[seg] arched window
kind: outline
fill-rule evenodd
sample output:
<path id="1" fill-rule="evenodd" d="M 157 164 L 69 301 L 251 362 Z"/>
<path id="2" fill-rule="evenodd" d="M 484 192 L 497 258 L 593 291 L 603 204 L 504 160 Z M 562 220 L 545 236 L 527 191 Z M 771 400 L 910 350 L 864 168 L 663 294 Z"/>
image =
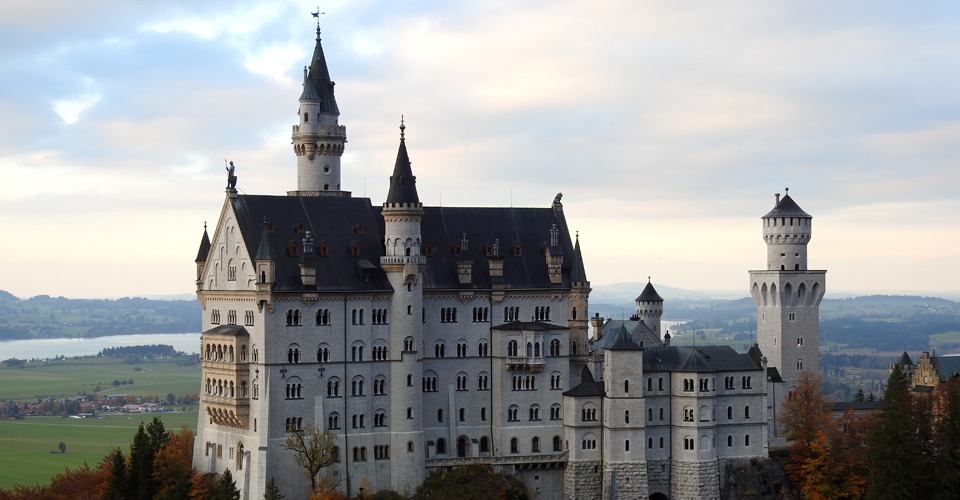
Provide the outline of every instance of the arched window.
<path id="1" fill-rule="evenodd" d="M 540 441 L 539 437 L 533 437 L 531 443 L 531 451 L 535 453 L 539 453 L 540 451 Z"/>
<path id="2" fill-rule="evenodd" d="M 513 453 L 519 453 L 519 443 L 518 438 L 514 437 L 515 438 L 511 438 L 510 445 L 510 452 Z"/>
<path id="3" fill-rule="evenodd" d="M 558 452 L 562 451 L 562 447 L 561 440 L 560 436 L 554 436 L 553 439 L 553 450 L 554 452 Z"/>
<path id="4" fill-rule="evenodd" d="M 436 450 L 437 454 L 446 454 L 447 452 L 446 442 L 445 439 L 441 438 L 437 440 L 436 446 Z"/>

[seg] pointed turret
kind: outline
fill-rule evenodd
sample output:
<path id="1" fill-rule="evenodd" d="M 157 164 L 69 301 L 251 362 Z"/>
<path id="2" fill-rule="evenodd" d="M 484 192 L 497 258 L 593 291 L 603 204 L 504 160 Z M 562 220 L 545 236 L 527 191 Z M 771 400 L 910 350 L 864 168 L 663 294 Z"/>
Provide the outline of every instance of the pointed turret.
<path id="1" fill-rule="evenodd" d="M 262 309 L 265 304 L 272 309 L 272 294 L 273 286 L 276 280 L 276 261 L 271 242 L 271 228 L 265 219 L 263 225 L 263 230 L 254 259 L 257 272 L 257 302 L 258 308 Z"/>
<path id="2" fill-rule="evenodd" d="M 195 261 L 197 270 L 196 282 L 197 290 L 198 292 L 202 290 L 204 269 L 211 245 L 210 239 L 207 230 L 207 226 L 204 222 L 204 230 L 203 234 Z"/>
<path id="3" fill-rule="evenodd" d="M 405 143 L 405 126 L 401 120 L 400 130 L 401 130 L 400 142 L 394 169 L 390 179 L 390 186 L 386 201 L 385 206 L 421 206 L 416 187 L 416 179 L 412 172 L 411 165 Z"/>
<path id="4" fill-rule="evenodd" d="M 335 84 L 331 79 L 323 51 L 319 29 L 318 27 L 315 47 L 309 68 L 306 73 L 302 93 L 300 97 L 300 101 L 320 101 L 319 112 L 330 114 L 339 115 L 339 111 L 334 94 L 334 88 Z"/>
<path id="5" fill-rule="evenodd" d="M 571 281 L 576 287 L 580 284 L 584 284 L 589 287 L 589 283 L 586 276 L 579 240 L 579 235 L 577 234 L 575 238 L 575 243 L 573 260 L 571 268 Z"/>
<path id="6" fill-rule="evenodd" d="M 346 131 L 344 126 L 338 124 L 339 110 L 334 94 L 334 83 L 330 77 L 321 42 L 319 25 L 315 47 L 309 68 L 304 68 L 303 90 L 299 99 L 299 123 L 293 126 L 292 135 L 292 142 L 298 161 L 298 177 L 297 190 L 288 192 L 289 195 L 302 196 L 316 196 L 320 195 L 349 196 L 349 192 L 340 191 L 341 174 L 340 163 L 346 141 Z"/>

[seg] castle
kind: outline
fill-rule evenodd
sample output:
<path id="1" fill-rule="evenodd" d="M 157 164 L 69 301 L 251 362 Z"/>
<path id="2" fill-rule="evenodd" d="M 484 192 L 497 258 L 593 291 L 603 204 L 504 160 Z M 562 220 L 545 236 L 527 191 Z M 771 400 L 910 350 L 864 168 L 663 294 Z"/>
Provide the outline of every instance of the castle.
<path id="1" fill-rule="evenodd" d="M 297 187 L 286 196 L 240 195 L 231 169 L 221 213 L 211 238 L 205 228 L 197 258 L 197 295 L 203 311 L 201 406 L 193 462 L 199 472 L 231 471 L 245 499 L 262 498 L 267 481 L 274 478 L 288 498 L 306 498 L 311 484 L 291 451 L 282 447 L 290 431 L 315 427 L 335 434 L 337 462 L 320 472 L 348 494 L 385 489 L 411 494 L 431 471 L 479 462 L 518 475 L 539 498 L 719 498 L 721 470 L 726 462 L 767 456 L 772 413 L 802 369 L 817 369 L 817 307 L 824 291 L 823 271 L 806 271 L 806 245 L 810 236 L 810 218 L 786 195 L 762 221 L 768 252 L 768 270 L 751 272 L 751 288 L 758 307 L 758 345 L 741 355 L 729 347 L 676 347 L 659 331 L 664 302 L 650 282 L 640 295 L 633 321 L 606 321 L 587 312 L 590 289 L 578 239 L 570 236 L 560 195 L 544 208 L 428 207 L 420 202 L 401 123 L 398 149 L 386 199 L 379 205 L 342 189 L 340 160 L 346 141 L 318 30 L 312 61 L 305 75 L 292 142 L 297 161 Z"/>

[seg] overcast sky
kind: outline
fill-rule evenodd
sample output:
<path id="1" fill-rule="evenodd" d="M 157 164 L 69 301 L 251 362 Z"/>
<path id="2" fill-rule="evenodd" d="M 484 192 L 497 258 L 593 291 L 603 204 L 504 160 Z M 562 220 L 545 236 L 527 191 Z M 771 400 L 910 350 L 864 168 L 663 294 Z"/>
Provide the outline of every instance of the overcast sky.
<path id="1" fill-rule="evenodd" d="M 711 2 L 439 0 L 323 2 L 323 43 L 349 142 L 343 160 L 343 188 L 382 204 L 396 152 L 401 113 L 421 199 L 426 205 L 547 207 L 560 191 L 571 231 L 579 231 L 588 275 L 594 285 L 639 281 L 690 289 L 747 291 L 748 270 L 766 267 L 759 219 L 784 189 L 815 219 L 809 267 L 828 270 L 828 291 L 960 291 L 960 2 Z M 80 298 L 190 293 L 194 288 L 194 259 L 205 221 L 216 222 L 224 199 L 224 159 L 234 160 L 242 193 L 282 194 L 296 186 L 296 162 L 290 142 L 303 71 L 315 43 L 314 4 L 300 2 L 91 0 L 86 2 L 8 0 L 0 5 L 0 221 L 3 269 L 0 287 L 20 297 L 46 294 Z"/>

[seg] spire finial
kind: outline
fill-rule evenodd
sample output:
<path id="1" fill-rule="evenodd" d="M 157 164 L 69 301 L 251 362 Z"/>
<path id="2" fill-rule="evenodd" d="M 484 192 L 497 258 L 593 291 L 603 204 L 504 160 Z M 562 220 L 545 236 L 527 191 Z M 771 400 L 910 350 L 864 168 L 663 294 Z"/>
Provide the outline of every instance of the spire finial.
<path id="1" fill-rule="evenodd" d="M 788 195 L 789 189 L 789 187 L 785 187 L 785 195 Z"/>
<path id="2" fill-rule="evenodd" d="M 652 283 L 651 282 L 651 276 L 648 276 L 648 284 Z"/>
<path id="3" fill-rule="evenodd" d="M 321 39 L 320 38 L 321 31 L 320 26 L 319 16 L 325 14 L 325 12 L 323 12 L 319 11 L 319 5 L 316 12 L 311 12 L 312 16 L 317 19 L 317 26 L 316 30 L 317 36 L 317 40 Z"/>
<path id="4" fill-rule="evenodd" d="M 399 129 L 400 127 L 400 137 L 401 141 L 405 140 L 405 130 L 404 119 L 404 115 L 401 115 L 401 123 Z"/>
<path id="5" fill-rule="evenodd" d="M 207 232 L 207 222 L 205 219 L 204 224 L 204 232 Z"/>
<path id="6" fill-rule="evenodd" d="M 575 232 L 575 238 L 577 242 L 579 238 L 579 230 L 578 230 L 576 231 Z"/>

